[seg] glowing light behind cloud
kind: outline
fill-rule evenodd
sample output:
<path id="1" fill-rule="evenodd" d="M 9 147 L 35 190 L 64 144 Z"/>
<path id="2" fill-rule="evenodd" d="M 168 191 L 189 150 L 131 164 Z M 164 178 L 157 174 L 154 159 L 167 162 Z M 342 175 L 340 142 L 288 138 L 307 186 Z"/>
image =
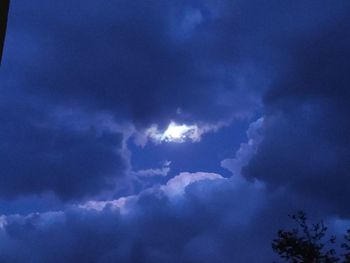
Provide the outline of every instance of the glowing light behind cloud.
<path id="1" fill-rule="evenodd" d="M 168 127 L 164 132 L 162 136 L 162 141 L 183 142 L 187 139 L 190 139 L 194 141 L 199 140 L 200 136 L 199 132 L 199 128 L 195 125 L 192 125 L 188 126 L 184 124 L 178 126 L 175 122 L 171 122 Z"/>
<path id="2" fill-rule="evenodd" d="M 200 124 L 193 124 L 189 125 L 185 124 L 178 124 L 172 120 L 165 130 L 159 130 L 157 125 L 153 125 L 146 130 L 142 135 L 139 133 L 136 139 L 136 144 L 144 146 L 147 142 L 148 138 L 152 140 L 154 143 L 171 142 L 178 143 L 182 143 L 187 141 L 198 142 L 201 140 L 202 135 L 208 132 L 214 132 L 223 126 L 228 124 L 224 123 L 218 123 L 214 125 L 204 124 L 198 125 Z"/>
<path id="3" fill-rule="evenodd" d="M 152 126 L 146 131 L 147 137 L 150 137 L 154 142 L 158 143 L 165 142 L 169 142 L 182 143 L 188 140 L 190 140 L 194 142 L 199 141 L 200 141 L 203 131 L 196 125 L 190 125 L 182 124 L 180 125 L 174 122 L 170 122 L 170 123 L 167 128 L 163 131 L 159 131 L 157 126 Z"/>

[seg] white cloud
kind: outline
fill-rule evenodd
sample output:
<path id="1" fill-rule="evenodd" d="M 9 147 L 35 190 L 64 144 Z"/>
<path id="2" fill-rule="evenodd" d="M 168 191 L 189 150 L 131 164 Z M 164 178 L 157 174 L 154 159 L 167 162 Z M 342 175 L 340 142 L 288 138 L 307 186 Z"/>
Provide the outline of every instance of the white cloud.
<path id="1" fill-rule="evenodd" d="M 122 197 L 118 199 L 114 200 L 106 201 L 89 201 L 79 206 L 81 208 L 90 210 L 91 209 L 99 211 L 102 211 L 104 208 L 109 207 L 114 210 L 119 208 L 120 213 L 123 214 L 127 214 L 129 211 L 128 205 L 129 203 L 137 200 L 139 196 L 132 196 Z"/>
<path id="2" fill-rule="evenodd" d="M 158 130 L 158 127 L 155 125 L 146 130 L 146 135 L 151 138 L 154 142 L 158 143 L 163 142 L 172 142 L 181 143 L 187 141 L 185 140 L 190 140 L 194 142 L 199 141 L 203 132 L 201 131 L 197 125 L 190 125 L 182 124 L 180 125 L 174 122 L 170 122 L 170 123 L 166 130 L 162 131 Z"/>
<path id="3" fill-rule="evenodd" d="M 225 179 L 220 175 L 215 173 L 197 172 L 195 173 L 183 172 L 169 180 L 166 184 L 159 187 L 152 187 L 144 190 L 137 195 L 133 195 L 119 198 L 119 199 L 107 201 L 96 201 L 92 200 L 78 206 L 81 208 L 90 210 L 91 209 L 101 211 L 107 207 L 114 209 L 118 209 L 121 214 L 127 214 L 131 208 L 130 204 L 136 202 L 141 194 L 147 192 L 158 192 L 163 193 L 170 198 L 171 198 L 183 195 L 185 192 L 186 187 L 196 182 L 207 180 L 214 180 Z"/>
<path id="4" fill-rule="evenodd" d="M 166 183 L 166 185 L 161 186 L 161 190 L 167 195 L 170 197 L 172 197 L 184 194 L 186 187 L 195 182 L 201 181 L 204 180 L 211 180 L 224 179 L 221 175 L 214 173 L 199 172 L 193 173 L 183 172 L 171 179 Z"/>
<path id="5" fill-rule="evenodd" d="M 170 167 L 171 163 L 171 161 L 168 161 L 168 160 L 163 163 L 163 167 L 159 168 L 141 169 L 143 170 L 133 171 L 131 173 L 132 175 L 138 177 L 149 177 L 158 176 L 162 176 L 164 177 L 168 175 L 171 169 Z"/>
<path id="6" fill-rule="evenodd" d="M 144 131 L 135 134 L 135 141 L 136 145 L 143 146 L 147 145 L 148 139 L 157 144 L 165 142 L 182 143 L 187 141 L 196 142 L 201 141 L 202 137 L 205 133 L 211 132 L 215 132 L 224 126 L 228 125 L 229 123 L 221 122 L 214 124 L 179 124 L 173 121 L 171 121 L 168 126 L 165 130 L 160 130 L 156 124 L 152 125 Z"/>
<path id="7" fill-rule="evenodd" d="M 247 132 L 248 141 L 245 143 L 241 143 L 240 147 L 236 153 L 235 158 L 230 159 L 226 159 L 221 162 L 221 166 L 231 171 L 233 175 L 240 175 L 242 167 L 246 165 L 254 154 L 255 154 L 259 145 L 263 138 L 263 136 L 261 133 L 264 123 L 264 118 L 260 118 L 249 125 Z"/>
<path id="8" fill-rule="evenodd" d="M 138 176 L 143 177 L 161 176 L 167 176 L 170 171 L 170 167 L 162 167 L 164 168 L 148 169 L 140 170 L 134 173 Z"/>

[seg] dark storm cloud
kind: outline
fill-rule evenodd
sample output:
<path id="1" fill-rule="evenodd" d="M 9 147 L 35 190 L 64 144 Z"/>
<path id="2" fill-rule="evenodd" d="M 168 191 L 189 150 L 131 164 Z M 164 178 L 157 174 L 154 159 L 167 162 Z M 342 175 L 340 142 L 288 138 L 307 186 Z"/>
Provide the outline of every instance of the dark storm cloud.
<path id="1" fill-rule="evenodd" d="M 192 1 L 115 1 L 98 3 L 94 1 L 69 1 L 49 2 L 36 0 L 29 3 L 12 3 L 6 62 L 9 76 L 15 72 L 22 81 L 23 89 L 39 96 L 47 96 L 57 103 L 75 105 L 94 110 L 107 110 L 120 117 L 139 123 L 160 123 L 175 119 L 191 121 L 216 121 L 229 118 L 233 115 L 244 115 L 250 113 L 256 109 L 258 99 L 250 86 L 257 86 L 260 72 L 255 72 L 252 79 L 252 72 L 256 65 L 242 60 L 240 50 L 243 40 L 236 19 L 222 14 L 221 6 L 210 2 Z M 176 114 L 180 108 L 183 115 Z"/>
<path id="2" fill-rule="evenodd" d="M 253 89 L 247 90 L 245 74 L 250 74 L 255 65 L 245 64 L 240 56 L 238 46 L 242 41 L 234 35 L 240 30 L 233 25 L 235 20 L 223 13 L 226 2 L 220 4 L 191 1 L 162 2 L 154 1 L 118 1 L 98 3 L 94 1 L 61 1 L 51 2 L 35 0 L 29 3 L 12 2 L 10 11 L 9 32 L 6 43 L 4 62 L 0 74 L 1 88 L 1 136 L 0 161 L 3 171 L 1 175 L 4 182 L 0 187 L 0 196 L 11 197 L 52 191 L 64 199 L 80 198 L 103 190 L 114 184 L 122 168 L 120 155 L 116 151 L 121 148 L 119 135 L 100 134 L 92 130 L 79 131 L 58 125 L 50 117 L 55 108 L 74 110 L 78 109 L 87 114 L 94 112 L 111 112 L 118 120 L 139 124 L 168 122 L 172 118 L 190 121 L 216 121 L 252 112 L 257 104 Z M 34 108 L 22 104 L 35 104 Z"/>
<path id="3" fill-rule="evenodd" d="M 98 193 L 102 190 L 111 189 L 115 183 L 115 179 L 123 175 L 124 162 L 120 152 L 122 135 L 106 131 L 102 132 L 92 126 L 86 129 L 80 129 L 64 125 L 55 121 L 53 116 L 35 106 L 31 106 L 27 103 L 20 104 L 13 101 L 0 106 L 0 121 L 1 125 L 0 134 L 1 140 L 0 155 L 1 179 L 0 190 L 0 198 L 12 198 L 28 194 L 39 194 L 50 192 L 65 200 L 90 196 Z"/>
<path id="4" fill-rule="evenodd" d="M 323 27 L 308 34 L 289 45 L 285 46 L 282 50 L 290 56 L 289 64 L 283 65 L 280 78 L 266 94 L 264 98 L 267 115 L 265 137 L 256 155 L 243 171 L 246 176 L 258 178 L 274 186 L 287 187 L 302 194 L 307 198 L 315 198 L 332 206 L 335 211 L 343 215 L 350 216 L 350 211 L 346 201 L 350 198 L 349 186 L 350 182 L 349 172 L 350 168 L 350 115 L 349 98 L 350 77 L 348 73 L 350 66 L 350 35 L 350 10 L 348 5 L 342 2 L 344 10 L 338 16 Z"/>
<path id="5" fill-rule="evenodd" d="M 10 216 L 1 218 L 0 240 L 2 245 L 0 252 L 0 262 L 30 262 L 40 263 L 45 262 L 104 262 L 197 262 L 252 262 L 256 263 L 271 262 L 273 258 L 270 244 L 278 228 L 290 224 L 281 220 L 293 209 L 298 209 L 302 206 L 314 211 L 315 204 L 299 199 L 291 194 L 287 199 L 284 192 L 269 192 L 255 184 L 249 183 L 239 178 L 232 178 L 213 181 L 200 181 L 188 186 L 182 196 L 170 197 L 157 190 L 143 192 L 137 199 L 126 204 L 128 212 L 126 214 L 107 206 L 101 211 L 73 208 L 60 212 L 52 212 L 22 216 Z M 326 210 L 320 210 L 315 214 L 325 216 Z"/>
<path id="6" fill-rule="evenodd" d="M 324 219 L 338 214 L 348 216 L 349 178 L 349 87 L 349 1 L 162 1 L 46 1 L 14 2 L 11 11 L 8 43 L 0 76 L 2 92 L 0 118 L 0 167 L 0 197 L 7 198 L 50 191 L 66 200 L 87 198 L 115 186 L 115 181 L 123 171 L 123 162 L 119 152 L 123 138 L 118 134 L 93 128 L 78 129 L 64 125 L 51 117 L 55 107 L 76 106 L 84 112 L 107 111 L 125 120 L 143 125 L 175 118 L 194 121 L 216 121 L 230 116 L 254 111 L 260 93 L 264 92 L 264 117 L 261 133 L 255 141 L 248 141 L 234 159 L 239 167 L 249 162 L 243 172 L 246 177 L 260 179 L 254 183 L 242 181 L 238 177 L 194 183 L 177 200 L 157 191 L 145 191 L 132 202 L 127 214 L 107 208 L 101 212 L 74 207 L 63 211 L 17 216 L 0 217 L 0 261 L 5 263 L 86 262 L 271 262 L 271 241 L 286 215 L 294 210 L 303 209 Z M 35 107 L 23 106 L 22 101 L 26 97 Z M 29 94 L 36 99 L 50 99 L 45 104 L 35 101 Z M 177 117 L 178 107 L 184 114 Z"/>
<path id="7" fill-rule="evenodd" d="M 102 212 L 73 208 L 63 212 L 53 212 L 30 215 L 26 217 L 10 216 L 1 221 L 3 227 L 0 231 L 0 238 L 2 246 L 0 253 L 1 262 L 68 262 L 163 262 L 213 262 L 218 260 L 222 262 L 268 262 L 271 257 L 270 243 L 271 233 L 266 232 L 266 225 L 270 230 L 275 228 L 272 215 L 265 212 L 262 222 L 256 219 L 261 213 L 265 198 L 264 191 L 245 183 L 236 186 L 234 182 L 214 182 L 209 184 L 204 181 L 195 184 L 188 188 L 185 195 L 176 200 L 167 198 L 164 194 L 150 192 L 142 194 L 137 202 L 132 204 L 130 214 L 120 215 L 118 210 L 112 210 L 105 208 Z M 252 249 L 255 253 L 249 253 Z"/>
<path id="8" fill-rule="evenodd" d="M 226 120 L 233 116 L 244 116 L 254 113 L 259 104 L 261 93 L 280 71 L 280 63 L 287 63 L 290 56 L 281 55 L 281 46 L 297 44 L 301 36 L 309 35 L 310 31 L 318 31 L 337 18 L 339 13 L 345 12 L 341 5 L 349 5 L 344 1 L 291 1 L 284 3 L 277 1 L 194 1 L 114 1 L 98 3 L 94 1 L 63 1 L 49 2 L 37 0 L 28 3 L 12 3 L 10 25 L 4 70 L 10 78 L 19 78 L 22 89 L 33 94 L 50 97 L 54 103 L 74 105 L 91 110 L 106 110 L 117 116 L 139 124 L 166 123 L 171 119 L 190 122 Z M 183 114 L 177 114 L 179 108 Z"/>

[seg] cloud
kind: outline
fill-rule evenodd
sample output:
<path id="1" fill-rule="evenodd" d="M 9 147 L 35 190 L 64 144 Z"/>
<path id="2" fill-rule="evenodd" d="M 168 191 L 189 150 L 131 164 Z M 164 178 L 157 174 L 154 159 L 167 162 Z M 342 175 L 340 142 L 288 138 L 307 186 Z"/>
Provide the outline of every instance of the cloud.
<path id="1" fill-rule="evenodd" d="M 333 216 L 332 209 L 313 199 L 308 200 L 293 191 L 267 188 L 255 181 L 248 181 L 239 175 L 224 179 L 220 174 L 202 172 L 192 173 L 184 172 L 170 179 L 166 184 L 149 188 L 136 195 L 122 197 L 115 200 L 99 201 L 93 200 L 86 202 L 79 206 L 70 206 L 61 211 L 20 215 L 1 216 L 0 242 L 2 246 L 0 253 L 0 262 L 37 262 L 75 262 L 79 261 L 106 262 L 122 261 L 127 262 L 212 262 L 220 258 L 220 262 L 270 262 L 274 260 L 270 244 L 278 228 L 287 227 L 288 221 L 280 220 L 291 212 L 304 208 L 317 218 L 330 219 L 332 229 L 339 233 L 348 223 Z M 249 138 L 260 138 L 258 132 L 264 122 L 260 119 L 250 125 L 247 133 Z M 241 148 L 237 151 L 236 156 L 240 156 Z"/>
<path id="2" fill-rule="evenodd" d="M 137 174 L 135 175 L 142 177 L 160 176 L 167 176 L 170 171 L 170 168 L 168 167 L 161 167 L 163 168 L 149 169 L 140 170 L 134 173 Z"/>
<path id="3" fill-rule="evenodd" d="M 203 172 L 191 173 L 183 172 L 171 179 L 163 186 L 161 188 L 164 192 L 166 194 L 169 196 L 175 196 L 180 195 L 184 193 L 186 187 L 192 183 L 204 180 L 213 180 L 224 179 L 221 175 L 213 173 L 207 173 Z"/>
<path id="4" fill-rule="evenodd" d="M 103 1 L 34 1 L 14 2 L 11 9 L 7 46 L 0 75 L 1 86 L 0 111 L 0 167 L 0 197 L 9 199 L 49 192 L 66 201 L 81 202 L 80 206 L 61 207 L 38 213 L 6 215 L 0 216 L 0 261 L 5 263 L 78 262 L 260 262 L 273 262 L 270 244 L 278 228 L 287 226 L 283 218 L 295 210 L 304 209 L 317 218 L 339 218 L 343 230 L 349 216 L 349 125 L 349 15 L 350 2 L 346 0 L 298 1 L 221 1 Z M 151 187 L 136 195 L 102 200 L 101 193 L 115 190 L 126 169 L 132 171 L 125 139 L 133 133 L 141 133 L 138 145 L 144 145 L 150 140 L 200 141 L 204 133 L 214 131 L 217 124 L 233 122 L 235 118 L 250 120 L 256 116 L 264 116 L 249 127 L 247 143 L 242 143 L 233 158 L 221 163 L 236 176 L 224 179 L 220 174 L 204 172 L 179 174 L 164 184 Z M 110 121 L 92 121 L 88 116 L 109 116 Z M 181 131 L 166 132 L 172 120 Z M 166 173 L 166 170 L 146 169 L 143 174 Z M 129 127 L 127 136 L 115 126 Z M 71 110 L 83 115 L 65 115 Z"/>
<path id="5" fill-rule="evenodd" d="M 194 124 L 190 125 L 184 124 L 178 124 L 172 121 L 171 121 L 167 127 L 167 128 L 163 130 L 159 130 L 157 125 L 152 125 L 144 131 L 136 134 L 135 139 L 135 143 L 141 146 L 145 146 L 149 139 L 156 144 L 165 142 L 172 143 L 183 143 L 187 141 L 196 142 L 201 142 L 202 137 L 205 133 L 214 132 L 218 131 L 221 127 L 229 125 L 226 123 L 219 123 L 210 125 L 208 124 Z"/>
<path id="6" fill-rule="evenodd" d="M 97 262 L 113 262 L 117 261 L 130 262 L 212 262 L 219 258 L 221 262 L 270 262 L 274 259 L 270 245 L 278 228 L 289 224 L 280 220 L 286 216 L 291 208 L 300 208 L 301 203 L 312 210 L 315 203 L 295 197 L 295 195 L 283 192 L 272 192 L 253 183 L 242 180 L 239 183 L 231 178 L 223 180 L 220 175 L 204 173 L 184 173 L 170 180 L 164 187 L 147 190 L 137 195 L 104 202 L 91 201 L 81 206 L 72 206 L 61 211 L 42 213 L 33 213 L 25 216 L 17 215 L 1 216 L 0 241 L 2 245 L 0 260 L 5 263 L 10 262 L 68 262 L 86 261 Z M 177 192 L 181 197 L 169 195 L 170 186 L 186 187 L 186 191 Z M 337 229 L 337 218 L 332 225 Z M 323 216 L 328 211 L 319 210 Z"/>
<path id="7" fill-rule="evenodd" d="M 17 79 L 19 83 L 11 83 L 29 95 L 43 97 L 54 104 L 78 107 L 91 111 L 105 111 L 111 113 L 119 120 L 130 121 L 143 128 L 158 123 L 162 129 L 171 120 L 181 123 L 194 123 L 200 121 L 204 123 L 214 123 L 235 117 L 250 116 L 258 107 L 254 89 L 250 91 L 248 70 L 237 57 L 237 39 L 226 37 L 231 34 L 230 27 L 234 22 L 222 16 L 213 14 L 208 4 L 195 1 L 186 1 L 167 3 L 136 1 L 122 1 L 100 4 L 93 1 L 63 1 L 53 4 L 44 4 L 40 1 L 36 0 L 29 5 L 12 4 L 8 37 L 9 41 L 2 71 L 1 81 L 5 83 L 12 79 Z M 226 99 L 235 100 L 235 103 L 228 103 Z M 19 43 L 28 43 L 24 47 Z"/>
<path id="8" fill-rule="evenodd" d="M 292 55 L 291 62 L 284 66 L 279 79 L 264 96 L 265 110 L 265 127 L 263 133 L 264 138 L 258 148 L 257 153 L 243 170 L 243 174 L 249 178 L 257 178 L 265 182 L 272 188 L 288 188 L 300 194 L 306 198 L 312 198 L 333 208 L 337 213 L 348 217 L 350 213 L 346 200 L 350 198 L 349 183 L 350 164 L 349 160 L 350 138 L 349 134 L 350 126 L 349 118 L 350 108 L 348 103 L 350 78 L 346 72 L 350 66 L 349 60 L 344 59 L 350 55 L 350 39 L 348 35 L 350 20 L 348 13 L 339 12 L 336 20 L 330 21 L 326 26 L 301 38 L 293 45 L 288 45 L 282 48 L 283 52 Z M 344 9 L 349 10 L 349 6 L 344 3 Z"/>
<path id="9" fill-rule="evenodd" d="M 138 195 L 134 195 L 120 198 L 115 200 L 107 201 L 88 201 L 79 207 L 89 209 L 94 209 L 100 211 L 106 208 L 119 209 L 120 212 L 125 214 L 128 211 L 132 210 L 130 203 L 133 204 L 141 197 L 144 195 L 154 194 L 158 195 L 159 194 L 167 196 L 170 199 L 179 197 L 184 195 L 187 187 L 194 183 L 202 181 L 210 181 L 215 180 L 224 179 L 221 175 L 213 173 L 209 173 L 201 172 L 194 173 L 182 172 L 169 180 L 166 184 L 159 186 L 157 185 L 143 190 Z"/>
<path id="10" fill-rule="evenodd" d="M 138 200 L 138 196 L 129 196 L 125 197 L 121 197 L 115 200 L 107 201 L 89 201 L 79 206 L 80 208 L 90 210 L 94 210 L 101 211 L 105 209 L 109 209 L 116 210 L 121 214 L 125 214 L 129 213 L 132 208 L 132 204 Z"/>
<path id="11" fill-rule="evenodd" d="M 153 191 L 146 191 L 138 196 L 137 200 L 120 199 L 114 202 L 110 202 L 102 209 L 91 209 L 91 207 L 72 207 L 64 211 L 32 214 L 25 216 L 12 215 L 3 219 L 3 227 L 0 231 L 0 240 L 2 247 L 0 258 L 2 262 L 63 262 L 73 262 L 87 260 L 94 262 L 112 262 L 119 259 L 125 262 L 156 262 L 164 260 L 171 262 L 187 261 L 196 262 L 212 262 L 214 256 L 219 255 L 223 262 L 230 262 L 244 257 L 254 263 L 253 257 L 247 257 L 241 252 L 245 242 L 237 242 L 237 229 L 241 233 L 249 229 L 247 225 L 247 219 L 256 214 L 262 204 L 257 198 L 260 194 L 247 185 L 241 188 L 236 188 L 225 180 L 216 180 L 214 184 L 204 178 L 209 176 L 188 174 L 187 176 L 197 177 L 196 182 L 193 181 L 186 191 L 182 193 L 183 198 L 175 203 L 170 201 L 168 195 Z M 246 202 L 244 207 L 238 197 L 244 193 Z M 126 202 L 131 202 L 126 214 L 122 210 Z M 215 241 L 209 250 L 204 249 L 210 240 Z M 206 253 L 197 253 L 194 248 L 206 251 Z M 265 245 L 256 244 L 257 251 Z M 240 240 L 250 237 L 246 233 Z M 240 216 L 235 215 L 234 211 L 240 211 Z M 97 204 L 88 204 L 96 208 Z M 227 203 L 227 197 L 232 201 Z M 268 243 L 265 248 L 270 248 Z"/>
<path id="12" fill-rule="evenodd" d="M 121 152 L 123 135 L 118 132 L 109 131 L 105 129 L 95 128 L 93 124 L 83 127 L 77 120 L 75 125 L 59 122 L 49 110 L 41 109 L 26 102 L 20 105 L 9 99 L 9 105 L 2 105 L 0 116 L 1 127 L 0 134 L 2 141 L 0 149 L 0 166 L 2 167 L 0 193 L 1 197 L 7 199 L 22 197 L 26 195 L 41 195 L 51 193 L 66 201 L 94 196 L 105 190 L 111 190 L 115 187 L 117 180 L 123 177 L 126 164 Z"/>
<path id="13" fill-rule="evenodd" d="M 256 153 L 257 149 L 263 138 L 262 133 L 263 128 L 264 124 L 264 118 L 260 118 L 249 125 L 247 132 L 248 142 L 244 143 L 241 143 L 239 149 L 237 150 L 235 158 L 231 159 L 226 159 L 221 162 L 221 166 L 231 171 L 234 176 L 238 176 L 241 175 L 241 169 L 248 164 L 250 160 Z"/>
<path id="14" fill-rule="evenodd" d="M 161 168 L 149 169 L 144 169 L 133 172 L 133 174 L 139 177 L 149 177 L 158 176 L 162 176 L 164 177 L 168 175 L 171 169 L 170 167 L 169 167 L 171 163 L 170 161 L 166 161 Z"/>

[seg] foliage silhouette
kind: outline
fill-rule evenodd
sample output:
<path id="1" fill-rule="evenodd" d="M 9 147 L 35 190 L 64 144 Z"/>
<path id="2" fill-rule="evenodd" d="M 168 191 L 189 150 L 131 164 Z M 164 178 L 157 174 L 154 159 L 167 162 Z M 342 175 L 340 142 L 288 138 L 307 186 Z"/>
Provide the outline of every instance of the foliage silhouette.
<path id="1" fill-rule="evenodd" d="M 350 231 L 349 229 L 344 237 L 345 241 L 341 244 L 341 248 L 346 252 L 340 256 L 338 256 L 334 248 L 336 241 L 336 237 L 327 235 L 327 228 L 323 222 L 312 224 L 308 224 L 306 214 L 302 211 L 300 211 L 295 214 L 288 216 L 296 223 L 297 227 L 289 231 L 283 230 L 278 230 L 277 238 L 272 241 L 272 249 L 283 259 L 287 262 L 298 263 L 332 263 L 337 262 L 350 263 Z"/>

